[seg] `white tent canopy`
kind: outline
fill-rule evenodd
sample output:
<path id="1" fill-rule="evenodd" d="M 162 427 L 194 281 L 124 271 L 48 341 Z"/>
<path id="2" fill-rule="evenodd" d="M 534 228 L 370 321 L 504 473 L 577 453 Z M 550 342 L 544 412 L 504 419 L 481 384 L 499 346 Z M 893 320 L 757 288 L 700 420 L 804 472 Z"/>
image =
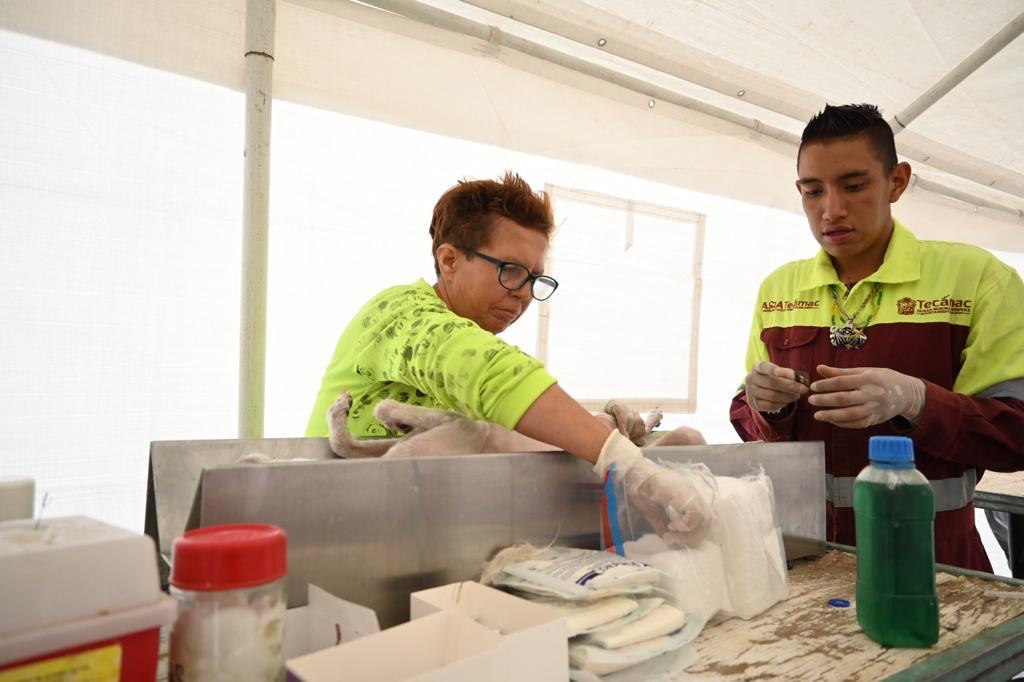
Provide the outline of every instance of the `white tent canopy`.
<path id="1" fill-rule="evenodd" d="M 915 183 L 899 211 L 925 237 L 958 239 L 969 220 L 973 242 L 993 248 L 1024 252 L 1024 121 L 1018 114 L 1024 101 L 1024 40 L 1012 40 L 1024 27 L 1021 5 L 1013 0 L 914 2 L 908 0 L 849 3 L 620 1 L 394 0 L 366 4 L 339 0 L 279 2 L 274 93 L 279 98 L 456 137 L 608 168 L 666 183 L 794 211 L 799 207 L 791 184 L 795 141 L 804 121 L 826 102 L 866 101 L 878 104 L 889 117 L 915 116 L 898 136 L 899 150 L 915 166 Z M 244 1 L 239 0 L 202 3 L 70 2 L 5 2 L 0 26 L 239 89 L 244 88 Z M 1002 30 L 999 50 L 945 95 L 915 115 L 906 109 Z M 73 30 L 52 17 L 74 15 Z"/>

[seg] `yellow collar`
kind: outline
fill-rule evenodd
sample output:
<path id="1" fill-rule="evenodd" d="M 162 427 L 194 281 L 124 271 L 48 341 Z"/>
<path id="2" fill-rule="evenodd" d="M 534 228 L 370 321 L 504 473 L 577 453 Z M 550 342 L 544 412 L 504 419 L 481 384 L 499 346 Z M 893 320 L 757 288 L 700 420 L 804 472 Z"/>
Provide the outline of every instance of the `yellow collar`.
<path id="1" fill-rule="evenodd" d="M 894 283 L 920 280 L 920 266 L 918 241 L 914 235 L 896 219 L 893 219 L 894 227 L 882 264 L 877 271 L 864 278 L 861 282 Z M 810 262 L 798 287 L 800 291 L 836 284 L 844 286 L 838 277 L 830 258 L 823 248 Z"/>

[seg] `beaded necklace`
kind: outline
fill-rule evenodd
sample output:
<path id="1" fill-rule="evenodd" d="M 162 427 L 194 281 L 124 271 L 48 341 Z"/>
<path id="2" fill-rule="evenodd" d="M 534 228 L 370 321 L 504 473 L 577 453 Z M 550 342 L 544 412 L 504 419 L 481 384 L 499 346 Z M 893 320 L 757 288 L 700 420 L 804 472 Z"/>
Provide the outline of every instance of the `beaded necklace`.
<path id="1" fill-rule="evenodd" d="M 836 347 L 841 347 L 853 350 L 861 348 L 867 341 L 867 337 L 863 329 L 869 325 L 870 321 L 879 308 L 881 299 L 881 283 L 875 283 L 871 291 L 858 309 L 851 315 L 847 314 L 837 293 L 837 287 L 830 285 L 830 289 L 834 302 L 832 323 L 829 336 L 831 344 Z M 867 306 L 874 299 L 874 306 L 860 326 L 855 323 L 855 319 Z M 836 314 L 843 323 L 841 326 L 837 326 Z"/>

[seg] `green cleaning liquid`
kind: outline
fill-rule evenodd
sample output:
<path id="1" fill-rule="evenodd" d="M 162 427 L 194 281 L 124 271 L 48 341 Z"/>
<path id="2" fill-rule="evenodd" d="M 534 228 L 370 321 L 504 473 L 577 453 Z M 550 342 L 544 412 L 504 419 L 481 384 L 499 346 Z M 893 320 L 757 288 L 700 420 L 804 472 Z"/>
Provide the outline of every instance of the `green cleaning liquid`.
<path id="1" fill-rule="evenodd" d="M 898 437 L 872 437 L 869 441 L 869 464 L 855 480 L 853 494 L 856 528 L 857 560 L 856 609 L 858 622 L 865 633 L 880 644 L 893 647 L 929 647 L 938 640 L 938 601 L 935 583 L 934 552 L 934 496 L 929 482 L 914 466 L 912 440 Z"/>

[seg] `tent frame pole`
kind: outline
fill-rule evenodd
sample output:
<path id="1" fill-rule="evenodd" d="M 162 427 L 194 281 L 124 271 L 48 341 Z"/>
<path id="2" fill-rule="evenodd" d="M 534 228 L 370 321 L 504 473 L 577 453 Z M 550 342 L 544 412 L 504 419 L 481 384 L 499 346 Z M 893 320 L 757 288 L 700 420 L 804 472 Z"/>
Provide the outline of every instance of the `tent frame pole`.
<path id="1" fill-rule="evenodd" d="M 944 96 L 1012 42 L 1024 32 L 1024 12 L 1022 12 L 965 58 L 898 113 L 892 117 L 889 122 L 896 135 L 907 127 L 917 118 Z"/>
<path id="2" fill-rule="evenodd" d="M 515 35 L 479 20 L 435 7 L 416 0 L 359 0 L 357 5 L 374 7 L 435 28 L 465 35 L 516 51 L 649 97 L 652 108 L 659 100 L 737 125 L 793 146 L 799 146 L 800 138 L 798 134 L 753 117 L 743 115 L 678 91 L 562 51 L 538 41 Z M 904 156 L 927 163 L 933 167 L 999 190 L 1015 198 L 1024 198 L 1024 176 L 1006 169 L 997 168 L 953 150 L 929 150 L 905 140 L 899 144 L 899 152 Z M 1021 207 L 1011 202 L 1005 202 L 934 181 L 920 183 L 919 189 L 970 203 L 977 207 L 995 211 L 1015 221 L 1024 221 Z M 540 15 L 528 12 L 529 25 L 578 43 L 566 33 L 563 25 L 551 26 L 540 21 Z M 495 3 L 469 1 L 483 9 Z M 656 66 L 639 62 L 633 62 L 645 67 L 660 71 Z M 1004 39 L 1010 34 L 1004 28 L 997 35 Z M 763 102 L 761 107 L 778 114 L 789 115 L 783 111 L 769 110 Z M 507 0 L 514 9 L 522 4 L 513 0 Z M 1023 15 L 1009 24 L 1015 27 Z M 693 82 L 701 82 L 701 78 L 691 75 Z"/>
<path id="3" fill-rule="evenodd" d="M 276 6 L 276 0 L 247 0 L 245 52 L 246 71 L 244 178 L 243 187 L 243 213 L 238 415 L 238 438 L 262 438 L 264 422 L 267 288 L 269 221 L 270 142 Z"/>

